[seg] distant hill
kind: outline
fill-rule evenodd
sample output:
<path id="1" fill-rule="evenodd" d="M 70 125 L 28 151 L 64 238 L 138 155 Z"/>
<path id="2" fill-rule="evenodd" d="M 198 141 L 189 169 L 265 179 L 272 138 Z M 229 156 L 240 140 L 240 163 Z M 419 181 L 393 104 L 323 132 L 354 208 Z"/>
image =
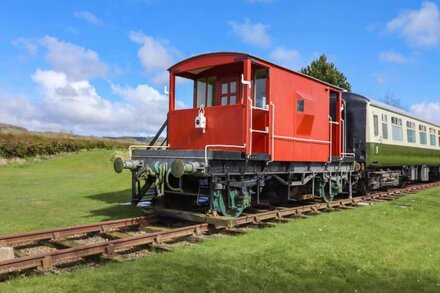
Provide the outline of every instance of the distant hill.
<path id="1" fill-rule="evenodd" d="M 18 131 L 27 132 L 28 130 L 26 128 L 9 124 L 4 123 L 0 123 L 0 130 Z"/>
<path id="2" fill-rule="evenodd" d="M 115 140 L 129 141 L 133 141 L 137 142 L 146 143 L 150 141 L 151 139 L 152 138 L 144 137 L 138 137 L 126 136 L 114 137 L 104 136 L 103 138 Z"/>

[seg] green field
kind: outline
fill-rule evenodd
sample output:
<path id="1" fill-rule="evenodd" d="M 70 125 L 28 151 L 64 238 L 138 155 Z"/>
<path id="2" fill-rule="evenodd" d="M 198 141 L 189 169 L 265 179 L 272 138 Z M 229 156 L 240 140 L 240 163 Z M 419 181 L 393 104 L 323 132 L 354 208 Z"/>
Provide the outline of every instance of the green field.
<path id="1" fill-rule="evenodd" d="M 69 273 L 13 279 L 7 283 L 0 284 L 0 292 L 55 292 L 66 291 L 77 292 L 90 291 L 94 292 L 219 291 L 250 292 L 261 291 L 388 292 L 392 291 L 411 292 L 440 292 L 440 189 L 437 188 L 391 202 L 342 212 L 328 213 L 279 225 L 274 228 L 254 230 L 246 235 L 209 240 L 199 244 L 181 248 L 171 253 L 157 253 L 141 259 L 124 263 L 109 263 L 96 268 L 82 269 Z M 37 163 L 0 167 L 0 233 L 7 233 L 112 219 L 140 214 L 137 210 L 117 203 L 129 201 L 129 173 L 113 174 L 111 162 L 112 151 L 85 151 Z"/>

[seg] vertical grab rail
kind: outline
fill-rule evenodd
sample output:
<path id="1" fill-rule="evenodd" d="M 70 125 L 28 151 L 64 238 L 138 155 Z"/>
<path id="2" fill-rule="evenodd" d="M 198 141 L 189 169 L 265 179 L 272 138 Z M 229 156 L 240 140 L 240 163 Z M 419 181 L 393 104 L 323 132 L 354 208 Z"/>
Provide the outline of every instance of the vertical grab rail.
<path id="1" fill-rule="evenodd" d="M 275 128 L 275 104 L 272 102 L 270 102 L 270 106 L 272 107 L 272 125 L 271 138 L 270 136 L 271 142 L 271 162 L 274 161 L 274 149 L 275 143 L 274 145 L 275 137 L 275 132 L 274 134 Z"/>
<path id="2" fill-rule="evenodd" d="M 329 146 L 330 147 L 329 154 L 329 159 L 328 163 L 331 163 L 332 159 L 332 129 L 333 123 L 332 118 L 329 114 L 328 119 L 329 117 L 329 143 L 330 141 Z"/>
<path id="3" fill-rule="evenodd" d="M 250 138 L 249 145 L 249 156 L 253 155 L 252 154 L 252 147 L 253 133 L 252 128 L 253 118 L 252 113 L 253 115 L 253 107 L 252 102 L 254 101 L 250 98 L 252 97 L 248 97 L 250 113 L 250 121 L 249 126 Z"/>

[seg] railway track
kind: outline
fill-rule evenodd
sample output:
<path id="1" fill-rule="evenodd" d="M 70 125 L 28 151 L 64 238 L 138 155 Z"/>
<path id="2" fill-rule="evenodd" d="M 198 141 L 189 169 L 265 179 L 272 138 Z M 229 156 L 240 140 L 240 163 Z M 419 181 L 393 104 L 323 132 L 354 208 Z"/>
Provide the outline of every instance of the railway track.
<path id="1" fill-rule="evenodd" d="M 118 255 L 135 247 L 144 246 L 152 246 L 167 250 L 166 243 L 178 239 L 186 238 L 200 239 L 204 234 L 223 231 L 229 233 L 240 233 L 240 226 L 252 225 L 263 226 L 270 226 L 276 222 L 286 222 L 295 217 L 307 217 L 312 214 L 317 214 L 321 211 L 330 211 L 347 209 L 376 202 L 389 201 L 407 194 L 440 185 L 440 182 L 414 185 L 404 188 L 375 193 L 371 195 L 337 200 L 330 203 L 316 203 L 291 207 L 279 207 L 272 210 L 257 210 L 237 218 L 212 218 L 204 216 L 182 216 L 186 220 L 172 223 L 165 218 L 174 216 L 174 212 L 159 211 L 159 215 L 154 215 L 59 228 L 0 236 L 0 247 L 13 249 L 15 257 L 11 259 L 0 261 L 0 275 L 3 279 L 15 272 L 35 270 L 45 271 L 89 257 L 98 256 L 113 260 L 121 260 Z M 45 251 L 37 250 L 29 253 L 29 247 L 46 247 Z M 99 241 L 86 241 L 94 238 L 99 238 Z"/>

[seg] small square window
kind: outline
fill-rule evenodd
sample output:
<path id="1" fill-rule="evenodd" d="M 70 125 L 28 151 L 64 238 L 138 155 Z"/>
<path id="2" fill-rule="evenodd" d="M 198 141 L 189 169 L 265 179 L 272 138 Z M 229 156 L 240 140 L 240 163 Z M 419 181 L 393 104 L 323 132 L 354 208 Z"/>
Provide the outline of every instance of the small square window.
<path id="1" fill-rule="evenodd" d="M 223 81 L 221 88 L 221 92 L 222 94 L 226 94 L 228 91 L 228 83 L 224 82 Z"/>
<path id="2" fill-rule="evenodd" d="M 297 103 L 297 112 L 304 112 L 304 100 L 298 100 Z"/>
<path id="3" fill-rule="evenodd" d="M 236 91 L 236 81 L 231 81 L 230 84 L 230 93 L 235 93 Z"/>

